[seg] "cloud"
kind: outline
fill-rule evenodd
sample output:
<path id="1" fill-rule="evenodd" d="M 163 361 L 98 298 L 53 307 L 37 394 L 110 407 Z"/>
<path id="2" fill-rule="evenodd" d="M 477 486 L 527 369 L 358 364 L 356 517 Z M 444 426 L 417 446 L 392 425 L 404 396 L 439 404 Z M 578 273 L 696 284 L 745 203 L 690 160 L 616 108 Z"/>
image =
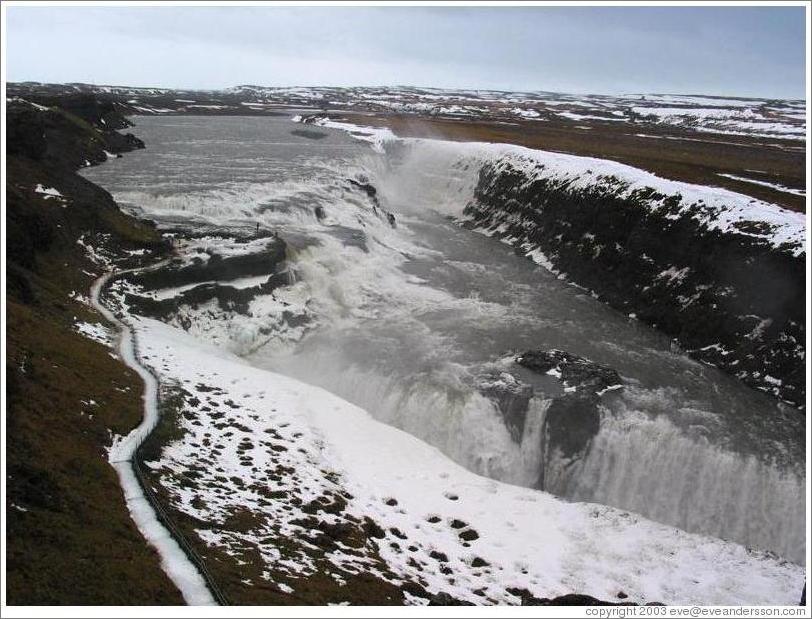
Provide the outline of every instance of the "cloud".
<path id="1" fill-rule="evenodd" d="M 804 94 L 804 24 L 802 7 L 755 8 L 739 7 L 296 7 L 13 7 L 7 8 L 8 75 L 10 80 L 79 81 L 202 88 L 251 83 L 270 85 L 377 85 L 410 84 L 458 87 L 589 92 L 682 91 L 798 98 Z"/>

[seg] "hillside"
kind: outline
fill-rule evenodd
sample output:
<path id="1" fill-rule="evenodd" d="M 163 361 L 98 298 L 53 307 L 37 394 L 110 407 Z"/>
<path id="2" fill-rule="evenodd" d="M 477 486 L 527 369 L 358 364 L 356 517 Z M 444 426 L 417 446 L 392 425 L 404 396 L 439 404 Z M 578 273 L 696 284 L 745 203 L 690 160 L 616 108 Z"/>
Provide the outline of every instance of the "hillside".
<path id="1" fill-rule="evenodd" d="M 7 588 L 9 604 L 179 604 L 182 597 L 161 571 L 158 559 L 132 523 L 116 474 L 105 459 L 112 433 L 125 433 L 141 420 L 141 381 L 101 344 L 83 336 L 85 332 L 107 337 L 98 315 L 86 303 L 87 290 L 99 272 L 87 252 L 87 241 L 108 248 L 107 259 L 117 264 L 134 263 L 166 250 L 154 229 L 121 213 L 107 192 L 75 174 L 77 168 L 102 162 L 112 155 L 144 146 L 138 139 L 113 131 L 130 125 L 112 106 L 87 95 L 67 98 L 58 107 L 46 107 L 19 100 L 8 102 L 6 124 L 8 153 L 6 175 L 7 205 L 7 402 Z"/>

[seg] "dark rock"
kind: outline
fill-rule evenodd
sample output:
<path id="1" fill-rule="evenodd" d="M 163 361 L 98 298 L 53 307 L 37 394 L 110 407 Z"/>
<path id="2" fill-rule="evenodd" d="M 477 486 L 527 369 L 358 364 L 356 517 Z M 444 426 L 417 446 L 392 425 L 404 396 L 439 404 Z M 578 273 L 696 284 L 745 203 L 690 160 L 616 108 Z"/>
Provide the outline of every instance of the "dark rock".
<path id="1" fill-rule="evenodd" d="M 591 596 L 580 594 L 567 594 L 552 598 L 539 598 L 533 595 L 529 590 L 521 588 L 509 588 L 507 591 L 521 600 L 521 605 L 526 606 L 619 606 L 636 605 L 632 603 L 623 603 L 611 602 L 600 600 Z"/>
<path id="2" fill-rule="evenodd" d="M 386 535 L 385 531 L 374 521 L 368 517 L 365 517 L 362 528 L 367 537 L 372 538 L 379 539 L 383 539 Z"/>
<path id="3" fill-rule="evenodd" d="M 610 367 L 561 350 L 552 349 L 547 351 L 541 350 L 530 350 L 521 354 L 516 357 L 516 362 L 520 365 L 534 371 L 544 374 L 554 371 L 566 387 L 574 388 L 576 392 L 598 393 L 610 387 L 620 386 L 624 383 L 617 371 Z"/>
<path id="4" fill-rule="evenodd" d="M 685 205 L 681 195 L 666 196 L 648 187 L 629 191 L 623 181 L 613 177 L 600 177 L 590 186 L 577 188 L 553 178 L 528 179 L 526 173 L 503 161 L 482 167 L 474 199 L 464 208 L 470 226 L 493 231 L 495 236 L 509 237 L 522 255 L 536 248 L 544 252 L 555 269 L 574 282 L 598 294 L 601 300 L 677 339 L 682 349 L 693 357 L 715 365 L 751 385 L 802 407 L 805 400 L 805 253 L 795 257 L 788 247 L 775 247 L 757 234 L 765 232 L 752 222 L 741 222 L 738 229 L 724 233 L 700 223 L 705 206 L 701 201 Z"/>
<path id="5" fill-rule="evenodd" d="M 600 427 L 600 416 L 595 395 L 586 395 L 570 394 L 552 401 L 547 411 L 544 424 L 544 436 L 548 454 L 553 450 L 557 450 L 562 457 L 569 459 L 584 455 L 592 439 L 597 433 Z"/>
<path id="6" fill-rule="evenodd" d="M 473 541 L 479 538 L 478 534 L 475 530 L 471 529 L 467 529 L 462 531 L 458 534 L 461 540 L 468 542 Z"/>
<path id="7" fill-rule="evenodd" d="M 457 599 L 445 592 L 441 592 L 430 597 L 428 606 L 473 606 L 473 603 Z"/>
<path id="8" fill-rule="evenodd" d="M 510 433 L 511 437 L 515 442 L 520 443 L 524 430 L 529 403 L 533 395 L 532 387 L 524 384 L 507 372 L 494 372 L 477 379 L 478 391 L 495 402 Z"/>
<path id="9" fill-rule="evenodd" d="M 601 416 L 599 408 L 599 399 L 605 390 L 623 384 L 620 375 L 612 368 L 564 351 L 553 349 L 548 351 L 540 350 L 531 350 L 516 356 L 516 363 L 533 371 L 543 374 L 553 373 L 565 385 L 565 394 L 553 399 L 546 412 L 542 435 L 544 460 L 539 475 L 539 487 L 545 490 L 545 473 L 554 458 L 565 461 L 569 466 L 584 457 L 593 438 L 599 432 Z"/>
<path id="10" fill-rule="evenodd" d="M 448 562 L 448 558 L 446 554 L 435 550 L 432 550 L 429 554 L 429 556 L 439 562 L 444 562 L 442 563 Z"/>

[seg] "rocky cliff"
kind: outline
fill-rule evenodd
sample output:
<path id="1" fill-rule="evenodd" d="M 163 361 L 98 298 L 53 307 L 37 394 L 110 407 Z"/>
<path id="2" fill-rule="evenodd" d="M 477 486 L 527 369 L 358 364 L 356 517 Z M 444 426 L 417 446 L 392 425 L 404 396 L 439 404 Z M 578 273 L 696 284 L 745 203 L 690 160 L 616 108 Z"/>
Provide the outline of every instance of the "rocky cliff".
<path id="1" fill-rule="evenodd" d="M 468 225 L 499 238 L 571 282 L 588 289 L 601 300 L 673 337 L 674 343 L 696 359 L 719 367 L 750 385 L 803 408 L 805 394 L 805 259 L 802 228 L 777 208 L 723 190 L 709 192 L 713 199 L 703 200 L 697 187 L 679 183 L 669 192 L 589 169 L 557 175 L 540 163 L 528 169 L 527 163 L 501 160 L 482 166 L 474 196 L 463 212 Z"/>

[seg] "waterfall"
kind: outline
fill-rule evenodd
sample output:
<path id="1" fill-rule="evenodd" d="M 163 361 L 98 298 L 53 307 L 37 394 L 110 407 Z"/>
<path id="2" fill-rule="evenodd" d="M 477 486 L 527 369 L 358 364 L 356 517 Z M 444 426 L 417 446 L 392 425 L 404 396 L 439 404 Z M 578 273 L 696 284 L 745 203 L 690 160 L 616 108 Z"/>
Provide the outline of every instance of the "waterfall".
<path id="1" fill-rule="evenodd" d="M 763 550 L 769 550 L 796 562 L 803 562 L 805 550 L 805 479 L 794 472 L 778 468 L 755 457 L 721 449 L 703 438 L 690 437 L 663 416 L 652 417 L 640 411 L 628 416 L 618 417 L 608 412 L 604 413 L 600 428 L 582 461 L 571 464 L 552 457 L 548 459 L 545 490 L 575 501 L 587 501 L 615 506 L 688 531 L 715 536 Z"/>

